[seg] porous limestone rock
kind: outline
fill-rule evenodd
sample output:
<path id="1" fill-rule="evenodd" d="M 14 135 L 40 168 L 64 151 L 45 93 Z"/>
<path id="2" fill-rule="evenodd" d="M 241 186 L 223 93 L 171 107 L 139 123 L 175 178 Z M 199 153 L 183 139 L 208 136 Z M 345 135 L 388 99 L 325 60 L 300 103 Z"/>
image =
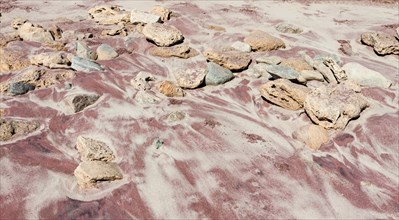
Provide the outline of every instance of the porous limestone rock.
<path id="1" fill-rule="evenodd" d="M 259 63 L 272 64 L 276 65 L 280 64 L 283 60 L 283 58 L 276 56 L 261 56 L 257 58 L 256 57 L 256 62 Z"/>
<path id="2" fill-rule="evenodd" d="M 386 34 L 384 33 L 372 32 L 366 32 L 361 35 L 361 42 L 369 46 L 373 47 L 375 52 L 380 55 L 385 55 L 394 54 L 399 55 L 399 43 L 398 39 L 395 38 L 395 36 Z"/>
<path id="3" fill-rule="evenodd" d="M 102 161 L 84 161 L 79 164 L 79 166 L 75 169 L 74 174 L 77 180 L 77 183 L 83 188 L 87 188 L 95 186 L 97 182 L 118 180 L 123 178 L 123 175 L 120 169 L 116 163 L 109 163 Z"/>
<path id="4" fill-rule="evenodd" d="M 102 161 L 109 162 L 115 159 L 115 157 L 112 151 L 106 143 L 90 138 L 82 136 L 78 136 L 76 144 L 76 147 L 81 157 L 82 162 L 83 161 Z"/>
<path id="5" fill-rule="evenodd" d="M 245 36 L 244 42 L 249 44 L 254 51 L 268 51 L 277 50 L 281 48 L 285 48 L 285 44 L 282 40 L 271 35 L 263 31 L 257 30 L 255 30 L 250 33 L 246 38 Z"/>
<path id="6" fill-rule="evenodd" d="M 158 87 L 159 92 L 163 94 L 168 97 L 182 97 L 186 94 L 185 93 L 180 87 L 178 87 L 171 82 L 166 80 L 162 82 L 161 82 Z"/>
<path id="7" fill-rule="evenodd" d="M 89 9 L 88 13 L 94 21 L 100 24 L 107 25 L 122 23 L 125 23 L 129 21 L 129 13 L 121 9 L 117 6 L 110 6 L 102 5 Z"/>
<path id="8" fill-rule="evenodd" d="M 0 121 L 0 141 L 9 141 L 14 139 L 18 137 L 26 135 L 38 129 L 40 125 L 37 121 L 18 120 L 9 118 L 7 119 L 1 118 Z"/>
<path id="9" fill-rule="evenodd" d="M 48 52 L 46 53 L 42 53 L 35 55 L 31 57 L 30 61 L 32 65 L 43 66 L 53 69 L 58 68 L 70 68 L 70 61 L 67 54 L 63 52 Z"/>
<path id="10" fill-rule="evenodd" d="M 140 71 L 130 82 L 133 87 L 138 90 L 149 90 L 151 89 L 151 85 L 149 83 L 150 81 L 154 81 L 155 79 L 151 73 L 144 71 Z"/>
<path id="11" fill-rule="evenodd" d="M 97 58 L 97 53 L 89 48 L 85 43 L 81 41 L 77 41 L 76 44 L 76 54 L 77 56 L 85 59 L 96 60 Z"/>
<path id="12" fill-rule="evenodd" d="M 233 71 L 237 71 L 242 70 L 247 68 L 251 62 L 251 58 L 249 54 L 232 49 L 228 48 L 224 48 L 218 49 L 209 48 L 203 53 L 206 58 L 210 61 L 215 63 L 228 69 Z"/>
<path id="13" fill-rule="evenodd" d="M 165 47 L 171 46 L 178 43 L 183 42 L 184 38 L 182 34 L 178 29 L 173 26 L 164 24 L 156 23 L 151 23 L 146 25 L 145 25 L 142 31 L 143 35 L 149 40 L 153 42 L 158 46 Z"/>
<path id="14" fill-rule="evenodd" d="M 150 13 L 155 15 L 159 16 L 162 21 L 164 22 L 170 19 L 171 15 L 172 15 L 172 11 L 168 9 L 158 5 L 153 7 L 152 7 L 150 11 Z"/>
<path id="15" fill-rule="evenodd" d="M 71 68 L 72 68 L 78 71 L 88 72 L 97 71 L 102 71 L 103 69 L 100 65 L 93 61 L 76 56 L 75 55 L 72 59 L 72 61 Z"/>
<path id="16" fill-rule="evenodd" d="M 207 73 L 207 69 L 203 68 L 192 68 L 194 69 L 189 69 L 179 70 L 174 73 L 175 78 L 179 87 L 186 89 L 193 89 L 199 87 L 204 81 L 205 77 Z"/>
<path id="17" fill-rule="evenodd" d="M 29 22 L 27 22 L 18 27 L 17 32 L 21 39 L 25 41 L 33 41 L 43 43 L 50 42 L 54 40 L 54 39 L 51 33 L 40 26 L 39 25 L 35 25 Z"/>
<path id="18" fill-rule="evenodd" d="M 300 74 L 296 71 L 290 67 L 281 65 L 270 65 L 266 67 L 266 69 L 270 74 L 273 78 L 282 78 L 290 80 L 296 80 L 299 78 Z"/>

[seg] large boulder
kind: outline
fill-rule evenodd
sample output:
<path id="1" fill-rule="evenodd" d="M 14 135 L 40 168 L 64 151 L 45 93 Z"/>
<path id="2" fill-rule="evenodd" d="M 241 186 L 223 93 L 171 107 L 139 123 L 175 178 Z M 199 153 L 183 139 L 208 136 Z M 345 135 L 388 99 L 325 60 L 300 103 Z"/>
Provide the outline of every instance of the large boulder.
<path id="1" fill-rule="evenodd" d="M 139 11 L 134 9 L 134 10 L 131 11 L 130 20 L 131 23 L 136 24 L 142 23 L 143 24 L 152 23 L 156 23 L 161 21 L 161 17 L 158 15 L 146 12 Z"/>
<path id="2" fill-rule="evenodd" d="M 281 48 L 285 48 L 285 43 L 280 39 L 270 35 L 264 31 L 256 30 L 250 33 L 246 38 L 245 36 L 244 42 L 249 44 L 254 51 L 269 51 L 276 50 Z"/>
<path id="3" fill-rule="evenodd" d="M 178 43 L 183 42 L 184 38 L 182 34 L 178 29 L 173 26 L 164 24 L 156 23 L 151 23 L 146 25 L 145 25 L 142 31 L 142 32 L 147 39 L 153 42 L 158 46 L 165 47 L 171 46 Z"/>
<path id="4" fill-rule="evenodd" d="M 297 110 L 301 109 L 304 105 L 305 99 L 310 91 L 310 89 L 306 87 L 301 85 L 295 84 L 286 79 L 278 79 L 273 81 L 269 81 L 260 87 L 260 92 L 262 96 L 267 100 L 277 105 L 286 109 L 293 110 Z"/>
<path id="5" fill-rule="evenodd" d="M 159 92 L 163 94 L 168 97 L 182 97 L 186 94 L 185 93 L 182 89 L 171 82 L 166 80 L 162 82 L 161 82 L 158 87 Z"/>
<path id="6" fill-rule="evenodd" d="M 303 126 L 296 131 L 294 132 L 293 137 L 299 140 L 312 150 L 318 150 L 322 144 L 328 142 L 330 138 L 327 130 L 320 126 L 311 124 L 312 125 L 307 125 Z"/>
<path id="7" fill-rule="evenodd" d="M 34 121 L 17 120 L 13 119 L 0 119 L 0 141 L 9 141 L 16 138 L 21 136 L 26 135 L 38 129 L 40 125 L 38 122 Z"/>
<path id="8" fill-rule="evenodd" d="M 81 156 L 81 160 L 84 161 L 102 161 L 109 162 L 115 159 L 115 157 L 112 151 L 106 143 L 97 140 L 82 136 L 78 136 L 76 144 L 76 147 L 78 151 Z"/>
<path id="9" fill-rule="evenodd" d="M 228 48 L 218 49 L 211 49 L 211 48 L 204 51 L 204 55 L 208 60 L 213 62 L 228 69 L 233 71 L 237 71 L 242 70 L 247 68 L 251 62 L 251 58 L 250 55 L 244 52 L 236 51 L 238 50 Z"/>
<path id="10" fill-rule="evenodd" d="M 179 87 L 186 89 L 193 89 L 199 87 L 204 81 L 205 77 L 207 73 L 207 69 L 203 68 L 195 68 L 193 69 L 189 69 L 179 70 L 174 73 L 175 78 Z"/>
<path id="11" fill-rule="evenodd" d="M 115 49 L 110 46 L 111 45 L 105 44 L 101 44 L 96 50 L 96 52 L 98 56 L 97 60 L 110 60 L 117 57 L 118 55 L 118 54 Z"/>
<path id="12" fill-rule="evenodd" d="M 212 62 L 210 62 L 206 65 L 208 65 L 208 72 L 205 78 L 205 84 L 208 85 L 217 85 L 222 84 L 231 80 L 235 77 L 234 76 L 232 72 L 230 70 L 220 66 Z"/>
<path id="13" fill-rule="evenodd" d="M 384 33 L 370 32 L 366 32 L 361 35 L 361 39 L 362 43 L 363 43 L 374 48 L 374 50 L 377 54 L 382 55 L 394 54 L 399 55 L 399 43 L 398 39 L 395 38 L 395 36 L 386 34 Z"/>
<path id="14" fill-rule="evenodd" d="M 93 8 L 89 9 L 88 13 L 94 21 L 100 24 L 107 25 L 122 23 L 125 23 L 129 21 L 129 13 L 121 9 L 117 6 L 109 6 L 103 5 L 101 6 L 97 6 Z"/>
<path id="15" fill-rule="evenodd" d="M 187 45 L 175 45 L 177 46 L 167 47 L 153 47 L 149 49 L 149 53 L 154 56 L 164 57 L 165 58 L 172 57 L 176 57 L 186 59 L 196 56 L 199 54 L 196 50 L 192 48 Z"/>
<path id="16" fill-rule="evenodd" d="M 112 181 L 122 179 L 123 175 L 120 169 L 116 163 L 109 163 L 102 161 L 84 161 L 79 164 L 79 166 L 75 169 L 74 174 L 77 180 L 77 182 L 82 188 L 86 188 L 93 187 L 99 182 L 106 181 Z"/>
<path id="17" fill-rule="evenodd" d="M 360 85 L 363 86 L 377 87 L 388 88 L 391 86 L 392 82 L 386 78 L 380 73 L 363 66 L 361 64 L 352 62 L 344 65 L 342 68 L 345 71 L 348 78 L 349 79 L 354 81 Z"/>
<path id="18" fill-rule="evenodd" d="M 361 112 L 368 106 L 368 103 L 364 96 L 361 95 L 359 86 L 348 81 L 338 84 L 331 84 L 313 89 L 307 96 L 304 103 L 304 107 L 307 114 L 313 122 L 327 129 L 344 129 L 351 119 L 359 117 Z"/>

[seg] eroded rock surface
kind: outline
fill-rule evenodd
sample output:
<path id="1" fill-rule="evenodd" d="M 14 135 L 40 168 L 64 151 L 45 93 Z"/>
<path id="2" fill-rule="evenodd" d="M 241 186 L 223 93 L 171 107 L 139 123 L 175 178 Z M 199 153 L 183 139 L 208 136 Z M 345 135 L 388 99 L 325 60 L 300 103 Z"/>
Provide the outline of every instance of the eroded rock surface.
<path id="1" fill-rule="evenodd" d="M 193 68 L 195 69 L 190 69 L 180 70 L 178 71 L 174 74 L 178 85 L 182 88 L 189 89 L 193 89 L 199 87 L 204 81 L 205 77 L 207 73 L 207 69 L 203 68 Z"/>
<path id="2" fill-rule="evenodd" d="M 54 39 L 51 33 L 43 28 L 39 25 L 36 25 L 29 22 L 27 22 L 18 27 L 18 34 L 22 40 L 27 41 L 33 41 L 43 43 L 50 42 L 54 40 Z"/>
<path id="3" fill-rule="evenodd" d="M 168 9 L 161 6 L 158 6 L 158 5 L 151 8 L 150 13 L 155 15 L 159 16 L 162 21 L 164 22 L 170 19 L 171 15 L 172 15 L 172 11 Z"/>
<path id="4" fill-rule="evenodd" d="M 281 23 L 276 26 L 276 30 L 283 33 L 294 34 L 299 34 L 303 32 L 303 29 L 292 24 L 286 23 Z"/>
<path id="5" fill-rule="evenodd" d="M 142 32 L 146 38 L 153 42 L 158 46 L 165 47 L 171 46 L 178 43 L 182 42 L 184 38 L 182 34 L 176 27 L 169 25 L 157 23 L 152 23 L 145 25 L 142 31 Z"/>
<path id="6" fill-rule="evenodd" d="M 69 112 L 76 113 L 77 113 L 83 110 L 89 106 L 94 104 L 100 97 L 99 95 L 79 94 L 81 95 L 75 95 L 67 96 L 64 100 L 64 101 L 66 105 L 69 109 Z"/>
<path id="7" fill-rule="evenodd" d="M 129 13 L 121 9 L 117 6 L 111 6 L 101 5 L 103 6 L 99 6 L 89 9 L 88 13 L 92 18 L 92 19 L 98 23 L 105 25 L 117 24 L 123 22 L 121 23 L 128 22 L 129 20 Z"/>
<path id="8" fill-rule="evenodd" d="M 268 51 L 277 50 L 281 48 L 285 48 L 285 44 L 282 40 L 271 35 L 263 31 L 257 30 L 256 30 L 249 33 L 251 34 L 246 37 L 245 36 L 244 42 L 249 44 L 252 48 L 252 50 L 257 51 Z"/>
<path id="9" fill-rule="evenodd" d="M 53 69 L 58 68 L 70 68 L 70 61 L 67 54 L 63 52 L 49 52 L 47 53 L 42 53 L 35 55 L 31 57 L 30 61 L 32 65 L 43 66 Z"/>
<path id="10" fill-rule="evenodd" d="M 235 71 L 246 69 L 251 62 L 251 57 L 246 53 L 235 50 L 232 50 L 228 48 L 217 49 L 213 49 L 211 48 L 204 51 L 204 56 L 206 56 L 208 60 L 209 60 L 230 70 Z"/>
<path id="11" fill-rule="evenodd" d="M 164 57 L 166 58 L 171 57 L 175 57 L 187 59 L 198 55 L 199 54 L 196 50 L 192 48 L 187 45 L 175 45 L 177 46 L 167 47 L 153 47 L 149 49 L 149 53 L 154 56 Z"/>
<path id="12" fill-rule="evenodd" d="M 123 178 L 123 175 L 120 169 L 116 163 L 109 163 L 102 161 L 84 161 L 79 164 L 79 166 L 75 169 L 74 174 L 78 183 L 82 188 L 87 188 L 95 186 L 97 182 L 118 180 Z"/>
<path id="13" fill-rule="evenodd" d="M 112 151 L 106 143 L 90 138 L 82 136 L 78 136 L 76 144 L 76 147 L 78 151 L 81 156 L 81 160 L 84 161 L 100 161 L 109 162 L 115 159 L 115 157 Z"/>
<path id="14" fill-rule="evenodd" d="M 34 131 L 39 128 L 40 124 L 38 122 L 34 121 L 29 121 L 13 119 L 0 119 L 0 141 L 9 141 L 18 137 L 26 135 Z"/>
<path id="15" fill-rule="evenodd" d="M 185 96 L 185 92 L 179 87 L 172 83 L 172 82 L 166 80 L 162 82 L 158 85 L 158 88 L 159 92 L 163 94 L 168 97 L 181 97 Z"/>
<path id="16" fill-rule="evenodd" d="M 394 54 L 399 55 L 399 43 L 398 39 L 395 38 L 395 36 L 386 34 L 384 33 L 370 32 L 366 32 L 361 35 L 361 39 L 362 43 L 363 43 L 374 48 L 374 50 L 377 54 L 382 55 Z"/>

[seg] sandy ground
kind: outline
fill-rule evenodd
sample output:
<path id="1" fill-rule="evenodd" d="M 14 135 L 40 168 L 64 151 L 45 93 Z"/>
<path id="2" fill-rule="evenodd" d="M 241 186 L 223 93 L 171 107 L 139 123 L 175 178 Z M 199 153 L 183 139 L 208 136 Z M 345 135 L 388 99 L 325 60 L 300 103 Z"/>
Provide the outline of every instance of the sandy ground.
<path id="1" fill-rule="evenodd" d="M 345 130 L 335 132 L 330 141 L 314 152 L 292 137 L 293 132 L 302 126 L 311 123 L 303 111 L 288 111 L 266 102 L 261 97 L 257 88 L 268 80 L 251 78 L 244 73 L 236 73 L 236 78 L 224 85 L 188 90 L 185 98 L 168 98 L 156 92 L 161 101 L 157 104 L 139 104 L 134 99 L 136 91 L 128 82 L 141 70 L 150 71 L 159 80 L 165 79 L 174 80 L 173 73 L 176 69 L 199 65 L 206 61 L 202 55 L 187 60 L 155 57 L 148 54 L 148 49 L 153 46 L 140 35 L 94 38 L 88 42 L 94 46 L 105 42 L 116 48 L 126 48 L 134 52 L 123 54 L 111 61 L 100 61 L 107 71 L 91 73 L 77 72 L 77 77 L 72 80 L 73 88 L 67 91 L 62 83 L 51 88 L 33 91 L 18 97 L 2 96 L 0 107 L 6 110 L 3 117 L 40 120 L 42 126 L 38 131 L 20 139 L 1 143 L 0 152 L 0 219 L 141 219 L 146 218 L 169 219 L 286 219 L 290 218 L 305 219 L 395 219 L 399 218 L 399 133 L 398 103 L 399 61 L 398 55 L 377 56 L 371 48 L 359 43 L 360 34 L 366 31 L 380 31 L 392 34 L 398 25 L 398 4 L 370 4 L 363 1 L 322 3 L 281 1 L 195 1 L 188 3 L 173 1 L 7 1 L 2 4 L 1 33 L 12 33 L 10 23 L 14 18 L 23 17 L 46 28 L 56 23 L 64 30 L 88 30 L 96 33 L 105 28 L 89 20 L 87 10 L 99 4 L 114 4 L 126 9 L 148 10 L 155 5 L 163 5 L 180 15 L 167 23 L 180 29 L 189 45 L 201 52 L 213 45 L 229 44 L 242 39 L 254 29 L 260 29 L 284 40 L 288 48 L 268 53 L 250 53 L 253 58 L 266 54 L 288 57 L 299 57 L 298 51 L 304 50 L 312 54 L 337 54 L 343 63 L 356 62 L 379 72 L 395 83 L 392 89 L 366 88 L 362 91 L 371 104 L 358 119 L 351 121 Z M 78 135 L 85 135 L 105 142 L 116 152 L 117 160 L 124 174 L 123 180 L 101 184 L 98 189 L 82 190 L 77 186 L 73 173 L 80 160 L 74 145 Z M 71 115 L 66 114 L 60 102 L 65 95 L 83 91 L 102 94 L 99 101 L 82 112 Z M 275 25 L 284 21 L 301 27 L 306 31 L 299 35 L 282 34 L 275 30 Z M 348 56 L 340 53 L 338 40 L 349 40 L 356 55 Z M 186 112 L 187 116 L 182 122 L 168 122 L 167 116 L 174 111 Z M 44 50 L 40 45 L 21 42 L 15 48 L 29 48 L 29 53 L 39 53 Z M 207 29 L 207 25 L 217 25 L 226 28 L 225 33 Z M 165 142 L 158 150 L 152 143 L 157 137 Z M 1 75 L 0 81 L 6 80 L 11 75 Z M 74 23 L 63 23 L 64 18 L 71 19 Z"/>

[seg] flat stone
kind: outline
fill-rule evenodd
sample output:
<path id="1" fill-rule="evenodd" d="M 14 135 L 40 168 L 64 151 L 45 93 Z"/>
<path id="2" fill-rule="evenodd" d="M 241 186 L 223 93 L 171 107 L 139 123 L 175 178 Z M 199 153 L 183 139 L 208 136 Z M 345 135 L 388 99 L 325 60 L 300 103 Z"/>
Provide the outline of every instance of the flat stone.
<path id="1" fill-rule="evenodd" d="M 247 53 L 251 52 L 252 49 L 250 45 L 246 43 L 239 41 L 237 41 L 235 42 L 230 46 L 236 50 L 243 52 L 249 52 Z"/>
<path id="2" fill-rule="evenodd" d="M 178 86 L 185 89 L 193 89 L 198 87 L 203 83 L 208 70 L 206 69 L 196 68 L 198 69 L 187 69 L 176 71 L 174 75 L 176 79 Z"/>
<path id="3" fill-rule="evenodd" d="M 15 83 L 11 83 L 9 87 L 8 92 L 14 95 L 21 95 L 26 93 L 31 90 L 34 90 L 34 86 L 26 83 L 20 82 L 13 82 Z"/>
<path id="4" fill-rule="evenodd" d="M 242 70 L 247 68 L 251 62 L 251 58 L 249 54 L 232 49 L 234 50 L 232 50 L 228 48 L 216 49 L 210 48 L 205 51 L 204 50 L 204 55 L 208 60 L 226 68 L 233 71 L 237 71 Z"/>
<path id="5" fill-rule="evenodd" d="M 97 49 L 96 51 L 98 56 L 97 60 L 110 60 L 117 57 L 118 55 L 118 54 L 115 50 L 115 49 L 110 46 L 106 44 L 101 44 Z"/>
<path id="6" fill-rule="evenodd" d="M 124 178 L 120 170 L 120 169 L 116 163 L 109 163 L 102 161 L 84 161 L 79 164 L 79 166 L 75 169 L 74 174 L 78 183 L 82 188 L 87 188 L 95 186 L 97 182 L 118 180 Z"/>
<path id="7" fill-rule="evenodd" d="M 208 85 L 217 85 L 222 84 L 231 80 L 235 77 L 234 76 L 232 72 L 230 70 L 220 66 L 212 62 L 210 62 L 206 65 L 208 65 L 208 72 L 205 78 L 205 84 Z"/>
<path id="8" fill-rule="evenodd" d="M 83 110 L 89 106 L 94 104 L 100 97 L 99 95 L 80 94 L 78 95 L 73 95 L 67 96 L 64 100 L 64 102 L 69 109 L 68 113 L 69 112 L 74 113 L 77 113 Z"/>
<path id="9" fill-rule="evenodd" d="M 153 47 L 149 49 L 149 53 L 154 56 L 164 57 L 165 58 L 172 57 L 176 57 L 186 59 L 197 56 L 199 54 L 196 50 L 192 48 L 187 45 L 175 45 L 177 46 L 167 47 Z"/>
<path id="10" fill-rule="evenodd" d="M 163 94 L 168 97 L 183 97 L 185 94 L 183 90 L 179 87 L 178 87 L 171 82 L 166 80 L 162 82 L 161 82 L 158 87 L 159 92 Z"/>
<path id="11" fill-rule="evenodd" d="M 308 64 L 304 59 L 298 58 L 289 58 L 281 61 L 280 65 L 285 66 L 291 67 L 293 69 L 298 72 L 300 72 L 304 70 L 313 70 L 313 67 Z"/>
<path id="12" fill-rule="evenodd" d="M 134 24 L 143 23 L 143 24 L 152 23 L 156 23 L 161 21 L 161 17 L 158 15 L 152 13 L 144 12 L 136 10 L 132 10 L 131 13 L 130 18 L 130 22 Z"/>
<path id="13" fill-rule="evenodd" d="M 322 144 L 323 144 L 329 141 L 330 139 L 329 135 L 327 130 L 319 126 L 311 124 L 312 125 L 307 125 L 303 126 L 296 131 L 294 132 L 293 137 L 299 140 L 305 144 L 306 146 L 312 150 L 318 150 Z"/>
<path id="14" fill-rule="evenodd" d="M 276 30 L 283 33 L 292 34 L 299 34 L 303 32 L 303 29 L 300 28 L 294 25 L 286 23 L 281 23 L 276 26 Z"/>
<path id="15" fill-rule="evenodd" d="M 256 58 L 256 62 L 259 63 L 272 64 L 277 65 L 281 63 L 283 59 L 283 58 L 276 56 L 263 56 Z"/>
<path id="16" fill-rule="evenodd" d="M 267 82 L 260 87 L 260 92 L 262 96 L 267 100 L 277 105 L 286 109 L 293 110 L 298 110 L 303 108 L 305 99 L 310 91 L 310 89 L 306 87 L 301 85 L 295 84 L 286 79 L 279 79 Z"/>
<path id="17" fill-rule="evenodd" d="M 77 41 L 76 44 L 76 54 L 77 56 L 85 59 L 96 60 L 97 58 L 97 53 L 89 48 L 86 44 L 80 41 Z"/>
<path id="18" fill-rule="evenodd" d="M 304 70 L 300 72 L 299 73 L 301 78 L 302 78 L 306 81 L 316 80 L 319 81 L 324 81 L 324 77 L 322 76 L 320 72 L 313 70 Z"/>
<path id="19" fill-rule="evenodd" d="M 101 141 L 95 140 L 87 137 L 79 136 L 78 136 L 76 144 L 76 147 L 81 157 L 82 162 L 83 161 L 102 161 L 109 162 L 115 159 L 115 157 L 112 151 L 109 147 L 108 145 Z"/>
<path id="20" fill-rule="evenodd" d="M 72 63 L 71 68 L 72 68 L 78 71 L 88 72 L 97 71 L 102 71 L 103 69 L 100 65 L 92 61 L 75 56 L 74 58 L 73 56 Z"/>
<path id="21" fill-rule="evenodd" d="M 372 70 L 357 63 L 346 63 L 342 68 L 346 73 L 349 80 L 352 80 L 362 86 L 377 87 L 388 88 L 392 85 L 392 81 L 391 81 L 386 78 L 380 73 L 376 71 Z"/>
<path id="22" fill-rule="evenodd" d="M 399 55 L 399 41 L 393 35 L 389 35 L 384 33 L 372 32 L 366 32 L 361 35 L 361 42 L 365 44 L 373 47 L 375 52 L 380 55 L 385 55 L 394 54 Z"/>
<path id="23" fill-rule="evenodd" d="M 277 50 L 281 48 L 285 48 L 285 44 L 282 40 L 271 35 L 263 31 L 257 30 L 255 30 L 250 33 L 246 38 L 245 36 L 244 42 L 249 44 L 254 51 L 268 51 Z"/>
<path id="24" fill-rule="evenodd" d="M 147 39 L 153 42 L 158 46 L 165 47 L 171 46 L 178 43 L 183 42 L 184 38 L 182 34 L 178 29 L 173 26 L 164 24 L 156 23 L 150 23 L 146 25 L 145 25 L 142 31 L 142 32 Z"/>
<path id="25" fill-rule="evenodd" d="M 282 78 L 290 80 L 294 80 L 299 78 L 298 77 L 301 75 L 299 73 L 290 67 L 286 66 L 278 65 L 269 65 L 267 68 L 267 70 L 273 78 Z"/>

